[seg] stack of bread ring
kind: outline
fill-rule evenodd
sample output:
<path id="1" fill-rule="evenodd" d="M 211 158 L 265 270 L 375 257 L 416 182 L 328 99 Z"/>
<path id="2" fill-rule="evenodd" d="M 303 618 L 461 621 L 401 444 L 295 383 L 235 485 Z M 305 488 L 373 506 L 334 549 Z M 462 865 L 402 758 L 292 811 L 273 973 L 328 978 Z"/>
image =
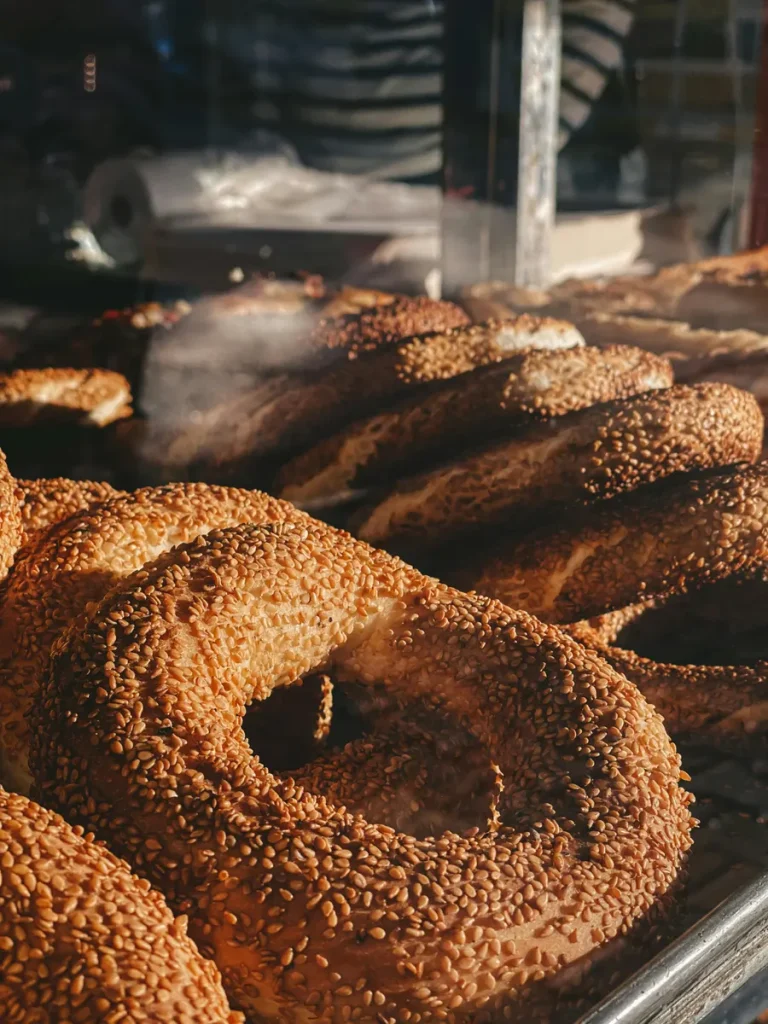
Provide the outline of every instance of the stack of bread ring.
<path id="1" fill-rule="evenodd" d="M 454 376 L 393 405 L 391 401 L 287 461 L 278 475 L 276 491 L 310 510 L 357 489 L 366 493 L 345 523 L 362 540 L 388 548 L 463 588 L 474 589 L 565 627 L 639 685 L 664 714 L 672 733 L 703 735 L 720 743 L 762 742 L 768 710 L 768 651 L 756 646 L 757 625 L 746 611 L 764 578 L 762 499 L 764 420 L 756 396 L 730 382 L 746 383 L 768 348 L 760 315 L 768 325 L 768 248 L 751 254 L 670 268 L 650 278 L 629 278 L 606 283 L 570 282 L 547 295 L 528 295 L 485 286 L 470 293 L 468 306 L 475 315 L 503 317 L 454 331 L 454 352 L 462 352 L 469 334 L 531 334 L 523 351 L 498 353 L 492 367 L 462 366 Z M 659 643 L 660 623 L 676 615 L 677 650 Z M 699 324 L 714 303 L 721 309 L 716 331 L 674 319 L 686 315 Z M 750 330 L 735 329 L 742 294 L 748 298 Z M 538 337 L 559 333 L 557 351 L 537 351 Z M 739 620 L 738 631 L 713 619 L 717 610 Z M 683 614 L 689 634 L 698 627 L 698 647 L 678 626 Z M 414 338 L 399 347 L 424 345 L 428 338 Z"/>
<path id="2" fill-rule="evenodd" d="M 0 454 L 0 989 L 8 1022 L 366 1022 L 570 1022 L 664 941 L 682 892 L 693 823 L 683 767 L 669 732 L 726 744 L 760 739 L 768 701 L 763 656 L 724 668 L 706 661 L 682 667 L 621 644 L 657 615 L 679 615 L 684 594 L 695 591 L 704 621 L 722 604 L 746 606 L 764 584 L 768 470 L 759 460 L 764 424 L 756 398 L 727 382 L 676 383 L 671 359 L 637 345 L 584 343 L 583 325 L 542 312 L 508 312 L 475 324 L 453 303 L 349 291 L 330 296 L 307 281 L 300 288 L 258 292 L 256 309 L 313 317 L 299 364 L 266 374 L 258 388 L 175 434 L 186 459 L 251 469 L 281 460 L 273 497 L 262 491 L 199 481 L 120 489 L 105 481 L 14 477 Z M 54 370 L 14 370 L 0 402 L 24 415 L 67 389 Z M 58 402 L 97 425 L 127 409 L 124 390 Z M 184 317 L 250 316 L 255 306 L 232 295 Z M 223 423 L 242 427 L 224 455 L 205 435 Z M 32 398 L 18 390 L 34 371 L 41 390 Z M 307 507 L 344 522 L 352 532 L 310 516 Z M 165 367 L 184 370 L 170 352 Z"/>
<path id="3" fill-rule="evenodd" d="M 561 316 L 577 324 L 590 344 L 599 346 L 619 344 L 636 345 L 672 359 L 677 380 L 684 382 L 721 381 L 749 389 L 764 406 L 768 398 L 766 379 L 768 360 L 768 246 L 754 251 L 668 267 L 655 274 L 641 277 L 632 276 L 596 281 L 568 280 L 545 292 L 513 288 L 497 282 L 485 283 L 468 288 L 464 296 L 465 306 L 476 319 L 534 311 L 541 315 Z"/>
<path id="4" fill-rule="evenodd" d="M 679 758 L 658 716 L 634 685 L 566 633 L 489 598 L 460 592 L 265 493 L 203 484 L 175 484 L 120 494 L 104 484 L 58 480 L 16 481 L 0 457 L 3 586 L 0 607 L 0 750 L 0 984 L 7 1021 L 262 1022 L 266 1021 L 544 1021 L 573 1019 L 663 938 L 682 882 L 693 822 Z M 303 693 L 316 757 L 290 770 L 272 770 L 250 745 L 246 709 L 263 709 L 261 732 L 278 729 L 271 693 Z M 326 741 L 329 693 L 345 687 L 368 698 L 373 719 L 362 735 L 341 746 Z M 457 759 L 451 735 L 468 753 Z"/>

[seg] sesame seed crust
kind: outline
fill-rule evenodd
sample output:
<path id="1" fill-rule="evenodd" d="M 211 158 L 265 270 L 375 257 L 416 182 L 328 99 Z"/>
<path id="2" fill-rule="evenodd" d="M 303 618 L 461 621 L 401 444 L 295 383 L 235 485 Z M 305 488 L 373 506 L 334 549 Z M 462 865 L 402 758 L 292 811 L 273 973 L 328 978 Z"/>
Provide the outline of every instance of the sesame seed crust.
<path id="1" fill-rule="evenodd" d="M 93 369 L 46 368 L 42 369 L 21 369 L 0 376 L 0 427 L 7 428 L 42 423 L 75 423 L 86 426 L 102 427 L 131 415 L 131 392 L 127 379 L 121 374 L 109 370 Z"/>
<path id="2" fill-rule="evenodd" d="M 319 522 L 295 520 L 269 526 L 244 525 L 212 532 L 161 557 L 110 592 L 86 624 L 69 632 L 58 646 L 34 714 L 32 763 L 45 800 L 94 830 L 165 894 L 174 911 L 190 914 L 190 935 L 220 967 L 228 996 L 247 1013 L 273 1021 L 368 1021 L 549 1020 L 581 968 L 670 901 L 690 842 L 689 796 L 679 787 L 680 761 L 660 722 L 634 687 L 560 631 L 491 600 L 449 588 Z M 484 832 L 419 839 L 365 819 L 287 779 L 277 780 L 252 754 L 240 726 L 247 704 L 324 665 L 339 679 L 384 685 L 404 706 L 421 699 L 448 713 L 488 748 L 505 780 L 495 827 Z"/>
<path id="3" fill-rule="evenodd" d="M 585 346 L 555 351 L 526 351 L 500 365 L 460 376 L 455 383 L 425 397 L 413 398 L 395 408 L 359 422 L 320 443 L 285 465 L 278 479 L 281 496 L 298 503 L 369 485 L 406 471 L 445 450 L 467 448 L 530 421 L 560 415 L 595 404 L 673 385 L 673 374 L 670 362 L 637 348 L 614 346 L 603 351 Z"/>
<path id="4" fill-rule="evenodd" d="M 516 356 L 526 349 L 554 352 L 558 350 L 584 346 L 584 339 L 578 330 L 571 324 L 561 320 L 524 314 L 502 320 L 492 320 L 449 331 L 410 339 L 398 346 L 393 364 L 396 379 L 407 385 L 425 384 L 448 379 L 482 366 L 488 366 Z"/>
<path id="5" fill-rule="evenodd" d="M 763 416 L 754 397 L 726 384 L 706 384 L 674 387 L 578 411 L 406 482 L 375 506 L 361 512 L 353 523 L 360 538 L 375 544 L 440 543 L 468 529 L 503 522 L 520 522 L 555 504 L 613 497 L 676 473 L 707 469 L 742 461 L 755 462 L 762 448 Z"/>
<path id="6" fill-rule="evenodd" d="M 319 437 L 369 413 L 372 407 L 382 406 L 468 371 L 512 358 L 525 346 L 553 350 L 583 345 L 583 338 L 573 326 L 546 318 L 519 317 L 507 322 L 489 322 L 414 337 L 370 350 L 337 351 L 338 359 L 321 372 L 315 369 L 305 374 L 278 374 L 265 378 L 255 389 L 234 402 L 219 405 L 162 442 L 168 449 L 169 461 L 183 463 L 199 459 L 219 464 L 237 461 L 245 457 L 255 458 L 313 443 Z"/>
<path id="7" fill-rule="evenodd" d="M 0 982 L 3 1020 L 10 1024 L 50 1021 L 151 1024 L 243 1024 L 242 1015 L 229 1009 L 217 967 L 202 957 L 187 934 L 185 920 L 174 918 L 161 895 L 131 873 L 127 865 L 60 817 L 23 797 L 0 790 Z"/>
<path id="8" fill-rule="evenodd" d="M 634 683 L 663 717 L 667 730 L 674 735 L 686 734 L 701 739 L 718 748 L 737 751 L 741 754 L 751 746 L 762 752 L 768 727 L 768 663 L 760 660 L 751 665 L 681 665 L 656 661 L 615 643 L 622 630 L 650 610 L 665 604 L 663 598 L 646 602 L 568 625 L 568 633 Z"/>
<path id="9" fill-rule="evenodd" d="M 26 714 L 47 665 L 52 645 L 63 631 L 119 581 L 161 553 L 215 527 L 250 521 L 278 521 L 303 515 L 291 505 L 257 492 L 198 484 L 183 484 L 143 489 L 114 498 L 56 525 L 19 553 L 0 611 L 0 642 L 4 656 L 0 664 L 0 765 L 5 784 L 21 792 L 29 792 L 30 780 L 27 765 L 29 730 Z"/>
<path id="10" fill-rule="evenodd" d="M 567 520 L 542 527 L 522 540 L 503 543 L 472 565 L 465 565 L 460 574 L 464 584 L 553 623 L 568 623 L 592 617 L 648 599 L 671 596 L 734 575 L 768 571 L 768 463 L 714 472 L 698 478 L 667 480 L 587 509 L 570 512 Z"/>
<path id="11" fill-rule="evenodd" d="M 86 508 L 117 496 L 121 493 L 106 482 L 63 479 L 62 477 L 30 480 L 17 480 L 17 496 L 21 503 L 22 545 L 27 544 L 51 526 Z"/>
<path id="12" fill-rule="evenodd" d="M 5 455 L 0 449 L 0 513 L 3 523 L 3 528 L 0 534 L 0 582 L 5 580 L 22 540 L 22 521 L 21 508 L 16 488 L 16 483 L 9 470 Z"/>
<path id="13" fill-rule="evenodd" d="M 470 319 L 462 308 L 451 302 L 435 300 L 422 296 L 412 298 L 404 296 L 393 296 L 385 303 L 371 307 L 364 305 L 341 315 L 323 318 L 314 329 L 311 340 L 313 347 L 324 349 L 343 349 L 350 356 L 396 343 L 405 338 L 435 331 L 442 331 L 467 325 Z"/>
<path id="14" fill-rule="evenodd" d="M 461 728 L 448 714 L 436 712 L 423 704 L 412 702 L 406 707 L 380 699 L 368 715 L 372 727 L 359 742 L 348 744 L 339 753 L 317 748 L 314 759 L 290 773 L 296 783 L 317 796 L 329 798 L 352 813 L 417 837 L 436 836 L 446 832 L 490 831 L 498 827 L 500 818 L 498 809 L 504 790 L 503 776 L 488 750 L 467 730 Z M 275 694 L 262 706 L 268 708 L 275 699 Z M 368 711 L 368 701 L 359 701 Z"/>
<path id="15" fill-rule="evenodd" d="M 768 572 L 768 464 L 764 463 L 709 473 L 695 479 L 669 480 L 569 515 L 568 521 L 548 526 L 492 552 L 487 561 L 465 566 L 456 574 L 464 584 L 553 622 L 567 625 L 568 632 L 638 686 L 663 717 L 672 734 L 693 734 L 719 746 L 742 745 L 746 739 L 764 736 L 768 691 L 768 665 L 761 661 L 752 665 L 681 665 L 657 662 L 615 643 L 624 628 L 674 596 L 705 591 L 721 581 L 764 580 Z"/>

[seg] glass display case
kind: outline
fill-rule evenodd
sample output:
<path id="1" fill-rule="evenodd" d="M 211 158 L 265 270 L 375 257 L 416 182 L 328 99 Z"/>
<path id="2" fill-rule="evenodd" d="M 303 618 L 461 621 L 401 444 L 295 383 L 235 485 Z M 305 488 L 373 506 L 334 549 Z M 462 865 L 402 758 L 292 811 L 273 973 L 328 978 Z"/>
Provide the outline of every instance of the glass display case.
<path id="1" fill-rule="evenodd" d="M 5 3 L 0 58 L 0 441 L 0 509 L 9 525 L 0 538 L 0 786 L 32 796 L 104 841 L 191 923 L 192 953 L 216 962 L 221 1002 L 255 1020 L 628 1024 L 757 1024 L 768 1012 L 768 649 L 765 644 L 768 516 L 763 414 L 768 406 L 768 5 L 761 0 L 202 0 Z M 24 914 L 4 891 L 9 811 L 0 792 L 0 991 L 27 971 L 13 927 Z M 123 1002 L 96 979 L 72 986 L 72 1020 L 119 1021 Z M 48 948 L 41 978 L 82 969 Z M 152 647 L 158 601 L 174 630 L 160 652 Z M 296 522 L 322 549 L 286 554 Z M 368 559 L 371 576 L 347 595 L 346 583 Z M 243 578 L 215 559 L 226 547 Z M 231 610 L 250 586 L 248 613 Z M 102 721 L 129 691 L 109 730 Z"/>

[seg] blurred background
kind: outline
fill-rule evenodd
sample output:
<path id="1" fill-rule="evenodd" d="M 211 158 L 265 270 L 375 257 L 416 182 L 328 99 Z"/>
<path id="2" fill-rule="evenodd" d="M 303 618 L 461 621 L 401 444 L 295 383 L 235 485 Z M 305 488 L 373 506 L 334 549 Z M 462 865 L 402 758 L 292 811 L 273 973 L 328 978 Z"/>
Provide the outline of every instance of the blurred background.
<path id="1" fill-rule="evenodd" d="M 233 274 L 303 270 L 416 291 L 458 288 L 479 271 L 468 235 L 488 234 L 488 205 L 495 211 L 485 272 L 513 276 L 524 4 L 489 0 L 466 5 L 454 0 L 373 0 L 365 5 L 307 0 L 80 0 L 66 5 L 3 0 L 0 57 L 0 249 L 3 296 L 20 304 L 121 302 L 171 292 L 187 294 L 227 287 Z M 553 274 L 624 270 L 640 258 L 656 265 L 732 249 L 747 240 L 763 4 L 755 0 L 564 0 L 562 73 L 556 142 L 558 226 L 554 243 Z M 573 219 L 580 230 L 580 246 L 573 246 Z"/>

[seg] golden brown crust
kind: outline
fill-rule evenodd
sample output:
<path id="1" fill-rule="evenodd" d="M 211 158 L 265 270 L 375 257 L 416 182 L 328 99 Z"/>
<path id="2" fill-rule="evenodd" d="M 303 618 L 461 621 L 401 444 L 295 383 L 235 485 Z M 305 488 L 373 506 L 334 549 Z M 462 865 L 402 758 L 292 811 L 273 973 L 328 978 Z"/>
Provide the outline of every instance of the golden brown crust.
<path id="1" fill-rule="evenodd" d="M 499 825 L 498 809 L 504 787 L 499 770 L 487 748 L 449 716 L 430 707 L 427 702 L 415 702 L 404 709 L 387 698 L 386 689 L 341 684 L 325 674 L 313 675 L 272 691 L 268 700 L 249 705 L 243 726 L 252 750 L 272 772 L 291 776 L 298 785 L 381 824 L 422 837 L 449 831 L 463 833 L 471 829 L 493 830 Z M 338 749 L 361 737 L 339 757 Z"/>
<path id="2" fill-rule="evenodd" d="M 30 781 L 26 765 L 29 731 L 26 714 L 47 664 L 51 649 L 58 636 L 115 584 L 161 552 L 216 527 L 249 521 L 272 522 L 303 516 L 293 506 L 257 492 L 197 484 L 177 485 L 144 489 L 117 497 L 76 515 L 48 531 L 21 552 L 8 585 L 0 613 L 0 758 L 4 782 L 18 791 L 29 792 Z"/>
<path id="3" fill-rule="evenodd" d="M 323 441 L 285 465 L 276 483 L 283 498 L 301 503 L 373 484 L 422 465 L 432 456 L 450 451 L 460 451 L 536 419 L 543 419 L 640 392 L 669 387 L 674 382 L 670 362 L 637 349 L 618 346 L 602 350 L 583 347 L 551 352 L 527 351 L 497 367 L 460 376 L 453 385 L 358 422 L 342 432 Z"/>
<path id="4" fill-rule="evenodd" d="M 324 319 L 334 319 L 340 317 L 353 315 L 370 308 L 384 306 L 401 297 L 394 294 L 371 289 L 346 286 L 332 296 L 323 309 Z"/>
<path id="5" fill-rule="evenodd" d="M 131 874 L 127 865 L 60 817 L 21 796 L 0 790 L 0 848 L 4 865 L 0 882 L 0 974 L 5 1022 L 72 1021 L 106 1022 L 129 1019 L 137 1024 L 243 1024 L 242 1014 L 230 1011 L 217 967 L 202 957 L 186 933 L 186 920 L 174 918 L 161 896 L 144 881 Z"/>
<path id="6" fill-rule="evenodd" d="M 768 334 L 745 329 L 723 330 L 693 327 L 681 321 L 616 315 L 607 313 L 593 313 L 583 317 L 577 317 L 578 326 L 591 343 L 600 346 L 613 343 L 638 345 L 669 358 L 673 364 L 676 381 L 683 383 L 700 383 L 712 381 L 726 383 L 752 393 L 765 411 L 768 401 Z M 768 447 L 764 446 L 763 457 L 768 457 Z"/>
<path id="7" fill-rule="evenodd" d="M 421 388 L 479 367 L 501 362 L 528 346 L 555 350 L 584 344 L 582 337 L 572 325 L 546 318 L 520 317 L 506 323 L 491 322 L 418 337 L 362 354 L 359 358 L 343 359 L 322 373 L 280 374 L 269 378 L 240 400 L 218 406 L 171 436 L 153 435 L 146 443 L 154 460 L 161 454 L 168 465 L 187 465 L 196 461 L 220 467 L 304 445 L 369 412 L 372 407 L 394 401 Z"/>
<path id="8" fill-rule="evenodd" d="M 716 276 L 722 279 L 744 279 L 768 273 L 768 246 L 764 246 L 751 250 L 746 250 L 731 254 L 706 258 L 691 265 L 705 275 Z"/>
<path id="9" fill-rule="evenodd" d="M 536 309 L 540 314 L 568 318 L 575 318 L 601 311 L 614 314 L 671 315 L 681 294 L 702 276 L 685 264 L 662 272 L 665 276 L 637 276 L 631 275 L 599 279 L 569 279 L 556 285 L 548 292 L 530 292 L 499 282 L 471 287 L 464 301 L 477 315 L 505 316 L 505 314 Z"/>
<path id="10" fill-rule="evenodd" d="M 672 595 L 739 573 L 768 572 L 768 464 L 762 463 L 692 479 L 670 480 L 583 510 L 570 512 L 566 520 L 542 528 L 520 539 L 495 544 L 493 551 L 468 560 L 461 574 L 463 584 L 557 624 L 588 618 L 647 599 Z"/>
<path id="11" fill-rule="evenodd" d="M 464 304 L 473 311 L 473 315 L 496 316 L 533 307 L 555 316 L 581 318 L 595 313 L 670 317 L 715 329 L 737 329 L 750 328 L 764 333 L 768 328 L 768 246 L 755 251 L 670 266 L 653 275 L 641 276 L 628 275 L 594 280 L 570 279 L 557 284 L 547 293 L 531 293 L 500 282 L 485 283 L 473 286 L 465 293 Z"/>
<path id="12" fill-rule="evenodd" d="M 442 332 L 469 324 L 468 315 L 453 302 L 435 300 L 423 297 L 390 296 L 384 304 L 370 307 L 365 305 L 355 311 L 322 319 L 312 332 L 311 342 L 313 347 L 325 350 L 342 349 L 350 359 L 363 352 L 376 350 L 384 346 L 395 344 L 406 338 L 432 332 Z"/>
<path id="13" fill-rule="evenodd" d="M 525 314 L 504 320 L 493 320 L 463 328 L 412 339 L 399 346 L 394 359 L 387 364 L 382 360 L 381 369 L 388 365 L 394 369 L 397 380 L 411 386 L 447 380 L 480 367 L 496 364 L 515 357 L 522 351 L 529 349 L 552 352 L 584 346 L 584 341 L 579 331 L 571 324 L 561 320 Z"/>
<path id="14" fill-rule="evenodd" d="M 716 372 L 718 368 L 739 364 L 743 361 L 764 358 L 768 352 L 768 336 L 749 330 L 718 331 L 706 328 L 695 328 L 682 321 L 626 316 L 597 312 L 578 319 L 578 325 L 590 343 L 600 346 L 615 344 L 636 345 L 673 361 L 677 381 L 698 380 L 702 373 Z"/>
<path id="15" fill-rule="evenodd" d="M 636 685 L 664 719 L 666 728 L 670 733 L 691 735 L 720 747 L 738 749 L 742 754 L 754 740 L 761 747 L 768 729 L 768 662 L 758 661 L 751 665 L 720 665 L 674 664 L 655 661 L 614 643 L 623 629 L 652 608 L 657 602 L 648 602 L 570 625 L 566 630 L 576 639 Z"/>
<path id="16" fill-rule="evenodd" d="M 697 373 L 694 380 L 699 384 L 713 381 L 725 383 L 742 389 L 752 394 L 760 405 L 764 418 L 768 412 L 768 361 L 765 354 L 755 354 L 755 357 L 747 357 L 736 363 L 717 364 L 711 368 Z M 762 460 L 768 459 L 768 435 L 764 434 Z"/>
<path id="17" fill-rule="evenodd" d="M 197 302 L 189 309 L 195 319 L 199 316 L 264 316 L 309 313 L 321 315 L 325 319 L 353 315 L 374 307 L 383 306 L 405 297 L 372 289 L 345 286 L 337 291 L 330 290 L 320 275 L 304 275 L 298 278 L 286 278 L 259 276 L 248 282 L 225 292 Z"/>
<path id="18" fill-rule="evenodd" d="M 38 535 L 53 525 L 88 507 L 117 496 L 121 493 L 106 482 L 75 480 L 63 478 L 48 478 L 32 480 L 17 480 L 17 494 L 20 502 L 23 534 L 21 544 L 25 545 L 36 539 Z"/>
<path id="19" fill-rule="evenodd" d="M 361 740 L 348 745 L 341 755 L 317 748 L 312 761 L 290 773 L 296 783 L 315 795 L 345 806 L 348 811 L 420 839 L 449 832 L 463 834 L 471 830 L 495 831 L 501 823 L 499 808 L 503 799 L 504 777 L 489 750 L 451 716 L 413 702 L 404 709 L 389 706 L 384 699 L 370 711 L 365 700 L 359 702 L 365 707 L 367 728 Z M 267 708 L 283 690 L 277 690 L 266 704 Z M 360 687 L 353 691 L 359 697 Z"/>
<path id="20" fill-rule="evenodd" d="M 22 542 L 22 530 L 21 509 L 15 482 L 8 468 L 5 455 L 0 449 L 0 516 L 2 520 L 2 530 L 0 530 L 0 582 L 4 581 L 12 565 L 17 552 Z"/>
<path id="21" fill-rule="evenodd" d="M 686 266 L 679 268 L 670 268 L 667 278 L 626 276 L 594 281 L 574 280 L 565 281 L 552 290 L 552 308 L 575 317 L 592 312 L 603 310 L 619 314 L 671 315 L 681 294 L 700 276 Z"/>
<path id="22" fill-rule="evenodd" d="M 17 427 L 44 422 L 53 424 L 76 423 L 80 425 L 102 427 L 131 415 L 131 394 L 128 382 L 122 374 L 107 370 L 60 368 L 22 369 L 0 376 L 0 428 Z"/>
<path id="23" fill-rule="evenodd" d="M 422 1022 L 492 1019 L 532 1022 L 555 1019 L 559 1002 L 588 962 L 665 905 L 674 890 L 690 840 L 689 798 L 679 786 L 680 761 L 661 724 L 635 689 L 559 631 L 492 601 L 452 591 L 386 555 L 312 520 L 273 527 L 244 526 L 218 531 L 163 556 L 107 596 L 85 628 L 71 632 L 58 649 L 35 717 L 34 766 L 47 800 L 92 827 L 190 916 L 190 932 L 221 967 L 226 992 L 243 1009 L 266 1020 L 310 1021 L 322 1005 L 331 1021 L 419 1018 Z M 324 663 L 340 676 L 368 685 L 378 680 L 404 705 L 423 697 L 457 719 L 487 746 L 506 782 L 496 827 L 489 832 L 418 839 L 375 824 L 291 783 L 275 779 L 251 754 L 240 726 L 246 705 Z"/>
<path id="24" fill-rule="evenodd" d="M 680 386 L 579 411 L 404 483 L 376 506 L 360 513 L 356 532 L 369 543 L 439 543 L 467 529 L 493 523 L 518 521 L 556 504 L 613 497 L 679 472 L 706 469 L 742 461 L 756 461 L 762 448 L 763 418 L 754 397 L 722 383 L 690 386 Z"/>

